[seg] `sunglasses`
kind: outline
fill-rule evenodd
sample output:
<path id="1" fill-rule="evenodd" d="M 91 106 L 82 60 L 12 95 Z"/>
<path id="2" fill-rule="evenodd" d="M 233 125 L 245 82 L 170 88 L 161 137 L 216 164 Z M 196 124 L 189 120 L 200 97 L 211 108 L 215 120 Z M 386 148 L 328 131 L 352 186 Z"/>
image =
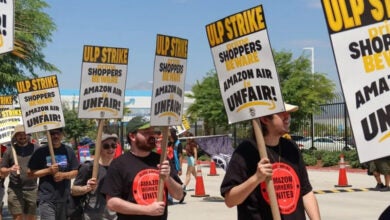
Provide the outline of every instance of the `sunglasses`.
<path id="1" fill-rule="evenodd" d="M 103 144 L 103 149 L 107 149 L 106 150 L 110 148 L 111 146 L 112 149 L 116 149 L 117 145 L 115 143 L 109 144 L 105 143 L 107 144 Z"/>

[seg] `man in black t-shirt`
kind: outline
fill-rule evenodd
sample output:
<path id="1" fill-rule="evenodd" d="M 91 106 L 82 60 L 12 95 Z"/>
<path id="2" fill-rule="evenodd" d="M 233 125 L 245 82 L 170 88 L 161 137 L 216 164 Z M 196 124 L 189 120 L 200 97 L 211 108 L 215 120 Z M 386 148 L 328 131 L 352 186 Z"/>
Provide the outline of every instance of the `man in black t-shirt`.
<path id="1" fill-rule="evenodd" d="M 63 136 L 63 129 L 61 128 L 50 130 L 50 132 L 56 163 L 52 165 L 50 152 L 48 146 L 42 146 L 36 150 L 30 159 L 28 164 L 29 172 L 29 176 L 35 178 L 39 178 L 38 196 L 39 204 L 39 213 L 41 219 L 47 219 L 66 220 L 67 216 L 66 209 L 66 203 L 70 193 L 70 189 L 71 179 L 75 178 L 78 172 L 79 163 L 72 148 L 61 143 Z"/>
<path id="2" fill-rule="evenodd" d="M 127 124 L 127 139 L 131 146 L 130 151 L 113 160 L 109 167 L 101 192 L 107 195 L 107 207 L 112 210 L 117 212 L 118 220 L 123 220 L 127 219 L 136 220 L 166 220 L 168 214 L 167 197 L 168 193 L 174 198 L 180 200 L 183 196 L 183 191 L 180 184 L 175 181 L 173 177 L 175 175 L 168 160 L 163 161 L 160 165 L 160 155 L 153 151 L 156 146 L 156 140 L 155 133 L 149 122 L 141 117 L 135 117 Z M 164 182 L 163 201 L 157 201 L 158 189 L 158 184 L 160 176 Z"/>

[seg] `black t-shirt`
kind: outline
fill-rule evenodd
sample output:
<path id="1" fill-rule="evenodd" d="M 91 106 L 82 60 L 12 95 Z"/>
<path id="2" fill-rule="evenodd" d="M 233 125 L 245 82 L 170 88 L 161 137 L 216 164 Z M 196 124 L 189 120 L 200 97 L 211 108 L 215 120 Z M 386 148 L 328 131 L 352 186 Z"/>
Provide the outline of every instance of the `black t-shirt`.
<path id="1" fill-rule="evenodd" d="M 70 192 L 70 185 L 71 181 L 69 179 L 65 179 L 59 182 L 54 181 L 53 175 L 47 175 L 39 178 L 39 185 L 38 189 L 40 201 L 61 202 L 66 202 Z M 55 159 L 57 164 L 59 165 L 59 172 L 67 172 L 78 169 L 79 163 L 74 152 L 72 148 L 63 144 L 58 148 L 54 148 Z M 37 149 L 33 154 L 30 159 L 28 164 L 28 168 L 32 170 L 39 170 L 44 169 L 51 166 L 51 161 L 50 152 L 48 146 L 44 146 Z"/>
<path id="2" fill-rule="evenodd" d="M 312 187 L 309 181 L 306 168 L 300 152 L 295 143 L 281 137 L 279 146 L 271 147 L 267 147 L 267 151 L 268 157 L 273 165 L 273 177 L 272 177 L 282 219 L 286 220 L 305 219 L 305 215 L 302 196 L 312 191 Z M 221 194 L 223 197 L 228 190 L 244 182 L 256 172 L 258 162 L 261 160 L 256 145 L 251 141 L 244 141 L 235 150 L 229 163 L 225 176 L 221 185 Z M 238 220 L 263 220 L 272 219 L 272 212 L 269 203 L 268 194 L 266 190 L 265 182 L 262 182 L 243 202 L 237 206 Z"/>
<path id="3" fill-rule="evenodd" d="M 156 165 L 160 163 L 160 155 L 152 151 L 147 157 L 138 157 L 129 152 L 124 154 L 112 161 L 107 172 L 106 177 L 101 192 L 111 197 L 117 197 L 130 202 L 143 205 L 150 204 L 157 200 L 159 173 Z M 167 205 L 163 216 L 130 215 L 124 215 L 117 212 L 118 220 L 123 220 L 127 219 L 136 220 L 167 220 Z M 164 201 L 167 202 L 167 190 L 164 186 Z M 171 172 L 171 176 L 174 177 L 174 172 Z M 171 171 L 173 168 L 171 165 Z"/>
<path id="4" fill-rule="evenodd" d="M 99 164 L 99 167 L 97 181 L 97 187 L 95 191 L 86 194 L 86 203 L 84 207 L 84 215 L 88 216 L 90 220 L 98 217 L 101 219 L 115 219 L 117 214 L 106 209 L 106 200 L 105 196 L 101 191 L 102 186 L 104 182 L 108 167 L 109 166 L 104 166 Z M 86 186 L 87 182 L 92 176 L 93 165 L 93 161 L 87 161 L 81 165 L 79 169 L 78 173 L 74 181 L 73 185 L 78 186 Z"/>

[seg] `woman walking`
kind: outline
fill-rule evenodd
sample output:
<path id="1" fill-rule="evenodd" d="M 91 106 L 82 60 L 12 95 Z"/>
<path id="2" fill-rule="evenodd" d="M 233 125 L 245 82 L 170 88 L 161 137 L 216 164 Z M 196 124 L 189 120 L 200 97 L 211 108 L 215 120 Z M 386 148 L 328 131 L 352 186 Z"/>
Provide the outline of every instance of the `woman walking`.
<path id="1" fill-rule="evenodd" d="M 187 139 L 186 148 L 185 147 L 186 152 L 187 162 L 187 167 L 186 176 L 183 188 L 185 191 L 191 179 L 191 173 L 196 179 L 196 173 L 195 164 L 197 160 L 197 144 L 193 138 L 193 134 L 190 133 L 189 135 L 189 139 Z"/>

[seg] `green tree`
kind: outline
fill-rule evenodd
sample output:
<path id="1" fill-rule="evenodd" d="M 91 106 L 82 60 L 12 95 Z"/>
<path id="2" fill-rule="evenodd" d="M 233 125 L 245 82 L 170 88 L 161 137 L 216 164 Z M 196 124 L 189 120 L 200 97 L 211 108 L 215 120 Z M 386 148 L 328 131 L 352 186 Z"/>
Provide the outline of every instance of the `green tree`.
<path id="1" fill-rule="evenodd" d="M 96 137 L 96 123 L 94 120 L 90 119 L 80 119 L 79 120 L 77 111 L 75 109 L 71 109 L 67 106 L 63 104 L 63 113 L 65 120 L 65 125 L 64 129 L 67 136 L 67 138 L 74 140 L 76 147 L 81 137 L 87 136 L 91 138 L 91 139 L 95 139 Z"/>
<path id="2" fill-rule="evenodd" d="M 301 56 L 293 61 L 292 53 L 284 51 L 278 52 L 274 51 L 274 57 L 284 101 L 293 104 L 300 105 L 300 111 L 294 113 L 294 119 L 292 123 L 292 129 L 296 127 L 299 123 L 306 122 L 312 112 L 319 112 L 319 105 L 328 102 L 334 98 L 334 94 L 335 84 L 322 73 L 311 74 L 311 62 L 307 57 Z M 192 93 L 185 96 L 194 99 L 194 103 L 188 107 L 186 114 L 192 122 L 200 119 L 204 121 L 205 134 L 211 134 L 211 130 L 216 127 L 228 127 L 228 121 L 227 116 L 220 91 L 219 83 L 217 74 L 215 70 L 210 70 L 201 82 L 197 82 L 192 88 Z M 245 127 L 249 122 L 237 123 Z"/>
<path id="3" fill-rule="evenodd" d="M 37 71 L 42 70 L 48 72 L 61 72 L 54 65 L 47 62 L 42 51 L 47 45 L 47 42 L 51 42 L 52 33 L 56 28 L 56 27 L 50 16 L 42 11 L 49 6 L 45 1 L 37 0 L 20 0 L 15 2 L 15 14 L 14 49 L 12 52 L 0 55 L 0 94 L 15 94 L 15 82 L 28 78 L 33 78 L 38 77 Z"/>
<path id="4" fill-rule="evenodd" d="M 327 78 L 325 73 L 311 73 L 311 60 L 304 56 L 301 56 L 294 60 L 292 59 L 292 53 L 284 51 L 278 52 L 274 52 L 274 57 L 284 101 L 299 106 L 300 110 L 294 113 L 294 119 L 291 126 L 292 131 L 297 128 L 299 124 L 308 123 L 311 114 L 320 112 L 320 105 L 329 102 L 335 98 L 335 86 L 334 82 Z"/>
<path id="5" fill-rule="evenodd" d="M 210 70 L 205 77 L 202 82 L 197 81 L 197 82 L 192 88 L 192 94 L 185 95 L 190 98 L 194 99 L 194 103 L 187 109 L 186 114 L 190 121 L 193 122 L 202 118 L 206 136 L 213 133 L 212 129 L 218 126 L 227 127 L 227 115 L 222 101 L 222 97 L 219 88 L 219 83 L 217 74 L 215 70 Z"/>

